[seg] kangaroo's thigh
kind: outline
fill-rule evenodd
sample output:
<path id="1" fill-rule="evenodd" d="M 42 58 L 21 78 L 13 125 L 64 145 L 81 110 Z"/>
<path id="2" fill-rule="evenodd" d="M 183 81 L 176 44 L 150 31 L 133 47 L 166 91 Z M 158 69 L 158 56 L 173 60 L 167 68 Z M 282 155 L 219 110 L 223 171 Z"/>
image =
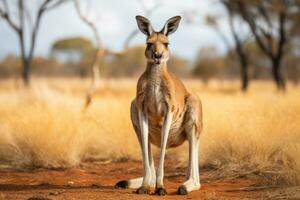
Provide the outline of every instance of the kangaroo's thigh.
<path id="1" fill-rule="evenodd" d="M 131 121 L 137 137 L 140 145 L 141 145 L 141 133 L 139 123 L 138 112 L 135 98 L 131 103 L 130 112 Z"/>
<path id="2" fill-rule="evenodd" d="M 190 133 L 191 133 L 193 128 L 196 128 L 196 134 L 200 134 L 203 126 L 202 117 L 202 105 L 200 100 L 198 96 L 194 95 L 190 95 L 186 100 L 186 110 L 184 122 L 184 129 L 188 137 L 189 132 Z"/>

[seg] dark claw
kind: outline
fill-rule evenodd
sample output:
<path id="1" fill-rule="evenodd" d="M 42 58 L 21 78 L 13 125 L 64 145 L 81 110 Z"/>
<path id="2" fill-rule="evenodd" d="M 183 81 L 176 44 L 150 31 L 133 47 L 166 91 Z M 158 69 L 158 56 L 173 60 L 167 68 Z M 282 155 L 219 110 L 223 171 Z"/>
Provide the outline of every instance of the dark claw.
<path id="1" fill-rule="evenodd" d="M 179 187 L 177 191 L 177 194 L 180 195 L 187 195 L 188 193 L 186 187 L 183 185 Z"/>
<path id="2" fill-rule="evenodd" d="M 136 190 L 136 194 L 149 194 L 150 191 L 149 188 L 144 187 L 146 186 L 142 186 Z"/>
<path id="3" fill-rule="evenodd" d="M 156 188 L 155 193 L 156 195 L 163 196 L 167 194 L 166 190 L 163 188 Z"/>
<path id="4" fill-rule="evenodd" d="M 126 180 L 121 180 L 123 181 L 119 181 L 114 187 L 116 189 L 124 189 L 128 188 L 128 181 Z"/>

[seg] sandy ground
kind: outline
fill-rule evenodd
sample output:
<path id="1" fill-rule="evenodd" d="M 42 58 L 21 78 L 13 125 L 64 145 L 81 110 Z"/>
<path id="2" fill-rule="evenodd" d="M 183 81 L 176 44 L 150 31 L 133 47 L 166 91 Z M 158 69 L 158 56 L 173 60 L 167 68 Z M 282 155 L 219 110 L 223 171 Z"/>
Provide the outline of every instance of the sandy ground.
<path id="1" fill-rule="evenodd" d="M 176 190 L 184 180 L 184 173 L 186 169 L 182 168 L 174 168 L 172 163 L 168 162 L 166 165 L 166 170 L 165 185 L 168 193 L 166 196 L 146 195 L 139 195 L 135 194 L 135 190 L 129 189 L 114 189 L 114 184 L 119 180 L 141 176 L 142 167 L 141 162 L 127 161 L 114 163 L 83 164 L 76 168 L 65 170 L 53 170 L 39 169 L 28 172 L 17 171 L 8 169 L 4 170 L 0 170 L 0 199 L 7 200 L 7 199 L 18 200 L 44 200 L 48 199 L 67 200 L 78 199 L 82 200 L 107 199 L 141 200 L 156 199 L 170 199 L 174 200 L 181 199 L 300 199 L 300 193 L 298 188 L 279 189 L 266 187 L 255 187 L 255 180 L 243 179 L 228 179 L 218 180 L 210 178 L 208 170 L 201 169 L 201 180 L 202 186 L 200 190 L 192 192 L 185 196 L 176 195 Z M 286 195 L 293 193 L 293 197 Z"/>

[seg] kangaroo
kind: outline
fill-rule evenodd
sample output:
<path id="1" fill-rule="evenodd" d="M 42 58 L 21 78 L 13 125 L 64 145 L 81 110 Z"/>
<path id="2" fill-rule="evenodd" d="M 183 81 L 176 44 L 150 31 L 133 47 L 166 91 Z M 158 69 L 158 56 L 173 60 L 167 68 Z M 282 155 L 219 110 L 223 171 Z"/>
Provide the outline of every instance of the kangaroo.
<path id="1" fill-rule="evenodd" d="M 131 120 L 141 148 L 143 161 L 143 177 L 118 182 L 115 186 L 117 188 L 135 188 L 137 194 L 150 194 L 150 187 L 155 187 L 155 194 L 160 195 L 165 195 L 166 191 L 163 184 L 164 172 L 164 164 L 166 148 L 176 147 L 182 144 L 186 140 L 188 140 L 189 146 L 189 160 L 186 181 L 178 188 L 177 193 L 180 195 L 184 195 L 191 191 L 200 189 L 200 183 L 198 157 L 199 147 L 199 138 L 202 128 L 202 107 L 200 99 L 195 95 L 190 94 L 186 89 L 182 82 L 173 74 L 168 71 L 167 66 L 167 62 L 169 58 L 169 46 L 168 36 L 176 31 L 180 23 L 181 17 L 177 16 L 170 18 L 159 32 L 154 31 L 149 20 L 142 16 L 136 16 L 137 23 L 139 30 L 147 36 L 146 42 L 147 46 L 145 52 L 147 63 L 146 71 L 138 79 L 136 96 L 131 103 Z M 156 174 L 151 149 L 151 143 L 156 146 L 160 147 L 160 159 Z"/>

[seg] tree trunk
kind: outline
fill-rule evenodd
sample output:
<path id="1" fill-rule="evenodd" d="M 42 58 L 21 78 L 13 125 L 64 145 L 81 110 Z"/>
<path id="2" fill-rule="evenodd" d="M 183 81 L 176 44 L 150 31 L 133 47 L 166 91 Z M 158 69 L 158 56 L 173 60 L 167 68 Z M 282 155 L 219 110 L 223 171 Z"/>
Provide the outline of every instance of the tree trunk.
<path id="1" fill-rule="evenodd" d="M 22 59 L 23 68 L 22 75 L 23 81 L 25 86 L 29 86 L 30 84 L 30 76 L 29 78 L 30 72 L 30 61 L 29 63 L 28 59 L 24 58 L 25 59 Z"/>
<path id="2" fill-rule="evenodd" d="M 249 83 L 248 72 L 248 63 L 247 59 L 243 56 L 240 56 L 240 60 L 241 72 L 241 84 L 242 82 L 241 88 L 243 92 L 247 91 Z"/>
<path id="3" fill-rule="evenodd" d="M 281 72 L 281 59 L 277 58 L 273 58 L 275 59 L 272 59 L 272 71 L 274 80 L 277 86 L 278 90 L 283 90 L 284 92 L 286 88 L 285 81 Z"/>
<path id="4" fill-rule="evenodd" d="M 243 92 L 247 91 L 249 83 L 248 72 L 248 68 L 249 64 L 247 56 L 243 49 L 241 42 L 238 39 L 236 35 L 235 34 L 236 48 L 236 52 L 239 59 L 241 71 L 241 88 Z"/>
<path id="5" fill-rule="evenodd" d="M 87 92 L 86 96 L 85 109 L 87 109 L 91 103 L 92 101 L 93 94 L 94 94 L 96 89 L 98 88 L 100 80 L 100 71 L 99 69 L 98 58 L 96 58 L 97 60 L 94 61 L 91 72 L 91 83 L 90 87 Z"/>
<path id="6" fill-rule="evenodd" d="M 26 56 L 24 40 L 23 30 L 22 30 L 18 32 L 19 39 L 21 50 L 22 67 L 22 77 L 24 85 L 27 87 L 30 85 L 30 61 Z"/>

